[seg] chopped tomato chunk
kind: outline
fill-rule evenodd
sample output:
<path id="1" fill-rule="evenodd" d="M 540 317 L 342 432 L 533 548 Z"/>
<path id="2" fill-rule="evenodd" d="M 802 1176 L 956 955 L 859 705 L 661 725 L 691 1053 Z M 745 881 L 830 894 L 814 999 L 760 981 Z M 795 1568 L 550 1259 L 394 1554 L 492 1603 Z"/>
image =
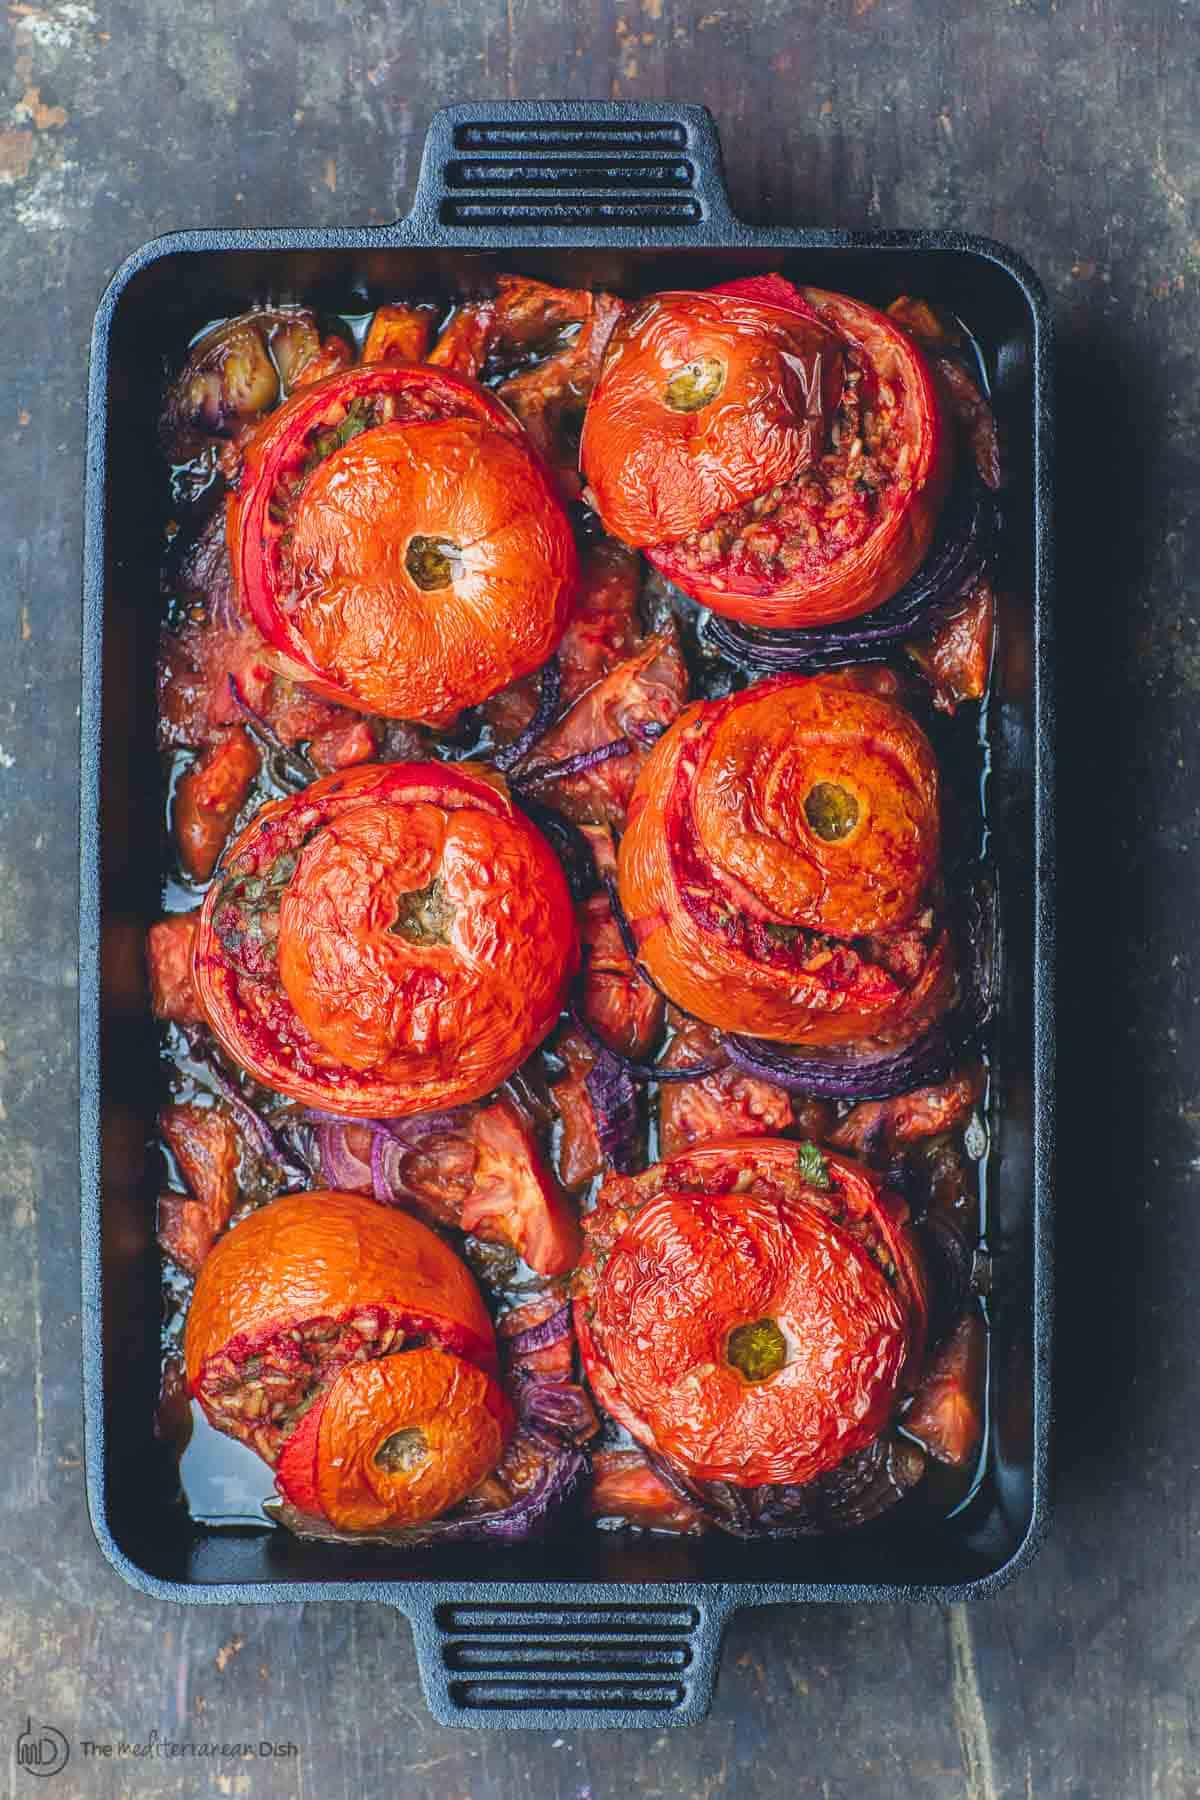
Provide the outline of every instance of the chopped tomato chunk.
<path id="1" fill-rule="evenodd" d="M 159 1122 L 162 1137 L 172 1152 L 190 1192 L 190 1197 L 172 1192 L 160 1194 L 158 1210 L 158 1234 L 160 1245 L 177 1265 L 192 1275 L 197 1273 L 217 1236 L 226 1228 L 237 1198 L 238 1137 L 235 1129 L 224 1113 L 188 1105 L 174 1105 L 163 1108 Z"/>
<path id="2" fill-rule="evenodd" d="M 831 1146 L 871 1155 L 888 1152 L 897 1145 L 943 1134 L 965 1123 L 983 1094 L 984 1079 L 982 1067 L 977 1066 L 958 1072 L 951 1080 L 880 1101 L 861 1102 L 852 1109 L 827 1139 Z"/>
<path id="3" fill-rule="evenodd" d="M 728 1066 L 696 1081 L 663 1084 L 659 1098 L 660 1154 L 670 1157 L 697 1144 L 728 1138 L 753 1135 L 776 1136 L 791 1129 L 793 1122 L 791 1099 L 785 1090 Z M 668 1068 L 685 1067 L 712 1059 L 718 1042 L 717 1034 L 700 1022 L 675 1014 L 676 1034 L 661 1063 Z"/>
<path id="4" fill-rule="evenodd" d="M 593 1052 L 581 1035 L 573 1033 L 562 1037 L 557 1046 L 558 1053 L 567 1064 L 567 1074 L 553 1086 L 552 1095 L 562 1124 L 557 1156 L 559 1177 L 565 1186 L 572 1189 L 591 1181 L 603 1168 L 604 1158 L 599 1139 L 594 1109 L 585 1079 L 594 1062 Z"/>
<path id="5" fill-rule="evenodd" d="M 595 1451 L 592 1460 L 593 1481 L 588 1500 L 588 1511 L 592 1517 L 619 1519 L 643 1529 L 667 1531 L 678 1534 L 698 1535 L 707 1528 L 699 1511 L 673 1492 L 651 1467 L 643 1453 L 637 1450 Z"/>
<path id="6" fill-rule="evenodd" d="M 976 1309 L 965 1315 L 941 1349 L 932 1357 L 921 1380 L 911 1406 L 902 1423 L 936 1459 L 955 1467 L 963 1467 L 977 1454 L 982 1435 L 986 1354 L 986 1336 L 983 1318 Z"/>
<path id="7" fill-rule="evenodd" d="M 933 703 L 939 710 L 953 714 L 961 703 L 980 699 L 986 690 L 992 654 L 995 619 L 995 595 L 988 577 L 982 575 L 969 595 L 953 607 L 930 637 L 907 644 L 908 655 L 929 680 L 933 690 Z"/>
<path id="8" fill-rule="evenodd" d="M 323 774 L 371 760 L 376 755 L 377 745 L 373 727 L 365 718 L 347 712 L 343 718 L 334 720 L 311 738 L 308 749 L 309 757 L 319 773 Z"/>
<path id="9" fill-rule="evenodd" d="M 173 824 L 182 867 L 193 880 L 204 881 L 211 875 L 237 815 L 245 801 L 260 768 L 260 752 L 244 728 L 234 727 L 204 750 L 176 786 L 173 811 Z"/>
<path id="10" fill-rule="evenodd" d="M 435 319 L 431 309 L 398 304 L 385 304 L 377 308 L 367 335 L 362 356 L 363 363 L 373 363 L 391 358 L 419 362 L 425 358 L 430 345 Z"/>
<path id="11" fill-rule="evenodd" d="M 192 982 L 192 949 L 198 918 L 198 912 L 169 916 L 151 926 L 147 938 L 147 960 L 150 982 L 152 1010 L 157 1018 L 177 1023 L 197 1023 L 204 1019 Z"/>
<path id="12" fill-rule="evenodd" d="M 494 1241 L 508 1242 L 541 1275 L 560 1275 L 572 1270 L 578 1260 L 582 1240 L 576 1216 L 542 1159 L 535 1140 L 511 1102 L 502 1099 L 482 1109 L 475 1118 L 471 1134 L 478 1151 L 474 1183 L 463 1205 L 460 1223 L 463 1230 Z"/>
<path id="13" fill-rule="evenodd" d="M 584 956 L 583 1015 L 607 1046 L 626 1056 L 641 1056 L 661 1031 L 665 1003 L 656 990 L 638 973 L 625 950 L 607 893 L 599 892 L 578 907 L 579 933 Z"/>

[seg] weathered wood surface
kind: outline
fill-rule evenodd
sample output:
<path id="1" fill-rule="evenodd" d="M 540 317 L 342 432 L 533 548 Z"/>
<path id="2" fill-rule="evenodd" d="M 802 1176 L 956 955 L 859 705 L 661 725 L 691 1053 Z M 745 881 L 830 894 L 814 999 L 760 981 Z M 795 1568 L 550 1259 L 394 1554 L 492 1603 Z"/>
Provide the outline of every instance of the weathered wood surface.
<path id="1" fill-rule="evenodd" d="M 1200 1036 L 1195 939 L 1200 790 L 1192 759 L 1200 684 L 1196 570 L 1200 563 L 1200 9 L 1184 0 L 960 0 L 774 0 L 749 8 L 706 0 L 289 0 L 13 0 L 1 25 L 8 92 L 0 128 L 0 226 L 7 318 L 0 336 L 0 633 L 0 1079 L 3 1209 L 0 1293 L 0 1768 L 16 1794 L 39 1786 L 12 1759 L 27 1711 L 81 1737 L 231 1736 L 295 1741 L 297 1761 L 221 1768 L 73 1763 L 45 1789 L 104 1797 L 239 1794 L 499 1800 L 741 1795 L 887 1800 L 898 1794 L 1179 1800 L 1200 1793 L 1197 1306 L 1200 1283 Z M 1021 246 L 1051 288 L 1062 330 L 1061 578 L 1063 855 L 1060 1470 L 1057 1526 L 1036 1568 L 997 1601 L 966 1612 L 813 1609 L 740 1617 L 731 1630 L 712 1722 L 687 1734 L 482 1735 L 445 1733 L 424 1714 L 407 1627 L 369 1607 L 173 1611 L 125 1590 L 94 1551 L 81 1495 L 76 1227 L 74 954 L 80 488 L 86 331 L 106 274 L 133 244 L 176 225 L 386 220 L 408 196 L 429 111 L 445 100 L 509 95 L 670 96 L 708 101 L 722 127 L 734 202 L 746 215 L 822 223 L 968 226 Z"/>

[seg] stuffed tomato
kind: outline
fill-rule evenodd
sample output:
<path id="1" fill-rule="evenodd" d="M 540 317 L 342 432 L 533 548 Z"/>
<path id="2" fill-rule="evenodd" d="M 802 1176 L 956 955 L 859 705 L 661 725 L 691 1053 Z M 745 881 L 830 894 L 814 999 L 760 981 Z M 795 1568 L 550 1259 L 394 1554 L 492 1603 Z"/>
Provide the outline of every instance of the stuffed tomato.
<path id="1" fill-rule="evenodd" d="M 230 1056 L 258 1080 L 277 1091 L 346 1117 L 395 1117 L 473 1101 L 507 1078 L 549 1031 L 559 1014 L 578 956 L 571 898 L 559 864 L 541 834 L 513 805 L 502 782 L 461 766 L 395 762 L 333 775 L 262 809 L 234 845 L 206 897 L 193 947 L 193 984 L 206 1019 Z"/>
<path id="2" fill-rule="evenodd" d="M 718 1029 L 805 1047 L 908 1044 L 948 1007 L 955 993 L 951 939 L 937 908 L 940 836 L 938 769 L 930 744 L 912 717 L 860 672 L 804 678 L 782 677 L 688 709 L 655 746 L 638 782 L 619 856 L 619 897 L 644 968 L 675 1004 Z"/>
<path id="3" fill-rule="evenodd" d="M 511 1407 L 497 1381 L 496 1345 L 488 1314 L 466 1266 L 432 1231 L 409 1216 L 346 1193 L 316 1192 L 285 1196 L 248 1215 L 217 1244 L 200 1271 L 187 1320 L 185 1345 L 188 1386 L 214 1427 L 252 1447 L 276 1470 L 279 1490 L 299 1511 L 345 1530 L 412 1524 L 435 1517 L 461 1500 L 499 1463 L 514 1422 Z"/>
<path id="4" fill-rule="evenodd" d="M 247 445 L 240 483 L 226 514 L 229 547 L 240 604 L 292 673 L 328 700 L 384 716 L 423 721 L 445 720 L 541 665 L 554 649 L 567 621 L 576 582 L 576 555 L 570 526 L 546 469 L 508 408 L 474 382 L 447 370 L 385 361 L 341 372 L 306 387 L 268 417 Z"/>
<path id="5" fill-rule="evenodd" d="M 585 1224 L 586 1248 L 576 1279 L 576 1328 L 586 1375 L 598 1401 L 634 1438 L 687 1480 L 748 1486 L 810 1484 L 873 1443 L 890 1424 L 923 1359 L 928 1308 L 924 1273 L 902 1202 L 864 1167 L 786 1139 L 731 1140 L 687 1152 L 632 1177 L 610 1176 Z"/>
<path id="6" fill-rule="evenodd" d="M 908 582 L 930 550 L 951 477 L 952 447 L 947 420 L 927 359 L 912 337 L 876 309 L 849 297 L 794 285 L 773 275 L 738 281 L 701 293 L 654 295 L 615 335 L 585 420 L 580 456 L 591 495 L 607 530 L 642 549 L 663 575 L 716 612 L 749 624 L 776 628 L 835 624 L 879 607 Z"/>

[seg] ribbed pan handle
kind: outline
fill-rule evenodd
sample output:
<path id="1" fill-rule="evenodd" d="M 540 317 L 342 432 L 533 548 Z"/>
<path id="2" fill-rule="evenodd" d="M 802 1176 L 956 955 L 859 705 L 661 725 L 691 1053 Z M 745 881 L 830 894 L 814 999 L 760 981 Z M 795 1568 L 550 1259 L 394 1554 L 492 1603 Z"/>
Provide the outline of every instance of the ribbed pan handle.
<path id="1" fill-rule="evenodd" d="M 430 1710 L 442 1725 L 494 1729 L 661 1728 L 696 1723 L 709 1711 L 728 1608 L 715 1596 L 698 1604 L 600 1602 L 595 1604 L 444 1602 L 411 1613 L 422 1684 Z"/>
<path id="2" fill-rule="evenodd" d="M 413 210 L 403 225 L 409 236 L 437 243 L 492 230 L 533 234 L 541 227 L 689 231 L 711 238 L 727 237 L 734 222 L 725 185 L 719 139 L 711 114 L 703 106 L 647 102 L 511 101 L 458 105 L 437 111 L 428 130 Z"/>

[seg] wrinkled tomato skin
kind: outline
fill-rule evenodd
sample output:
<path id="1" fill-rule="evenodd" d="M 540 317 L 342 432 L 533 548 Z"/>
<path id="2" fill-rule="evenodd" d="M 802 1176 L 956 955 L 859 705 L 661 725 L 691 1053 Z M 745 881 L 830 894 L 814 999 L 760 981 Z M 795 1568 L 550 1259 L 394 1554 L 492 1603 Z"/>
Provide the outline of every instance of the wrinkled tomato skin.
<path id="1" fill-rule="evenodd" d="M 678 1007 L 719 1028 L 804 1045 L 837 1045 L 868 1039 L 897 1046 L 918 1036 L 951 1003 L 956 985 L 950 935 L 931 918 L 913 976 L 889 967 L 888 944 L 926 914 L 940 863 L 939 779 L 932 749 L 911 717 L 849 671 L 837 675 L 776 678 L 722 700 L 691 705 L 654 748 L 637 782 L 619 855 L 619 894 L 647 971 Z M 853 830 L 834 843 L 817 838 L 803 807 L 815 788 L 832 784 L 850 794 L 859 810 Z"/>
<path id="2" fill-rule="evenodd" d="M 773 579 L 724 557 L 710 570 L 687 553 L 680 533 L 647 547 L 646 555 L 663 576 L 718 613 L 759 627 L 786 628 L 837 624 L 860 616 L 886 602 L 916 573 L 929 552 L 954 469 L 953 433 L 927 359 L 915 341 L 879 311 L 849 297 L 811 288 L 795 290 L 797 306 L 809 311 L 842 343 L 855 349 L 870 369 L 873 382 L 886 384 L 900 399 L 900 455 L 907 451 L 906 467 L 885 490 L 879 512 L 848 548 L 839 548 L 831 532 L 794 571 L 781 567 Z M 784 284 L 775 278 L 777 300 Z"/>
<path id="3" fill-rule="evenodd" d="M 799 474 L 819 452 L 841 387 L 841 346 L 811 308 L 779 305 L 727 289 L 654 294 L 615 334 L 586 414 L 581 444 L 581 464 L 595 506 L 609 533 L 634 547 L 646 549 L 690 535 L 716 518 Z M 719 372 L 720 389 L 701 405 L 671 403 L 672 381 L 686 380 L 690 369 Z"/>
<path id="4" fill-rule="evenodd" d="M 230 849 L 221 880 L 207 894 L 193 950 L 193 979 L 206 1019 L 229 1054 L 258 1080 L 282 1093 L 347 1117 L 392 1117 L 466 1103 L 494 1089 L 522 1062 L 555 1022 L 579 958 L 573 911 L 563 873 L 545 840 L 513 805 L 500 782 L 457 764 L 397 763 L 353 768 L 263 808 Z M 434 897 L 433 935 L 410 937 L 400 932 L 402 906 L 412 894 Z M 272 940 L 260 916 L 238 911 L 244 882 L 256 892 L 276 879 Z"/>
<path id="5" fill-rule="evenodd" d="M 184 1341 L 189 1386 L 195 1395 L 210 1358 L 235 1350 L 247 1354 L 272 1332 L 319 1317 L 341 1317 L 358 1306 L 387 1305 L 414 1321 L 414 1327 L 447 1349 L 491 1371 L 497 1364 L 492 1324 L 470 1271 L 446 1244 L 415 1218 L 362 1197 L 330 1190 L 284 1196 L 249 1214 L 222 1237 L 203 1267 L 189 1308 Z"/>
<path id="6" fill-rule="evenodd" d="M 903 1203 L 862 1167 L 834 1154 L 825 1159 L 828 1188 L 812 1187 L 801 1176 L 794 1142 L 744 1138 L 688 1152 L 632 1178 L 611 1177 L 586 1225 L 587 1247 L 576 1281 L 575 1326 L 586 1376 L 599 1403 L 642 1445 L 663 1455 L 690 1477 L 747 1487 L 811 1481 L 875 1439 L 890 1421 L 922 1361 L 928 1314 L 927 1284 Z M 773 1320 L 786 1348 L 785 1361 L 763 1379 L 749 1380 L 729 1357 L 730 1333 L 761 1320 Z"/>
<path id="7" fill-rule="evenodd" d="M 305 388 L 268 417 L 247 445 L 241 482 L 227 507 L 227 536 L 239 603 L 295 675 L 332 702 L 389 717 L 438 721 L 480 701 L 544 662 L 564 630 L 578 576 L 574 539 L 550 478 L 509 409 L 473 381 L 426 365 L 384 361 L 343 371 Z M 310 432 L 356 403 L 384 399 L 416 409 L 405 421 L 377 424 L 337 447 L 308 476 L 294 507 L 292 530 L 307 586 L 291 598 L 272 501 L 282 477 L 303 471 Z M 407 566 L 403 550 L 413 536 L 452 541 L 463 553 L 447 584 L 423 590 Z"/>
<path id="8" fill-rule="evenodd" d="M 319 1319 L 335 1324 L 383 1309 L 404 1334 L 393 1354 L 322 1369 L 319 1352 L 309 1368 L 308 1410 L 283 1445 L 278 1465 L 281 1491 L 304 1510 L 349 1530 L 428 1519 L 463 1497 L 498 1462 L 513 1424 L 512 1409 L 497 1385 L 497 1359 L 492 1325 L 469 1270 L 445 1243 L 416 1219 L 352 1194 L 320 1191 L 283 1197 L 250 1214 L 222 1239 L 201 1268 L 185 1326 L 185 1353 L 190 1391 L 205 1406 L 224 1380 L 248 1370 L 271 1342 Z M 416 1428 L 422 1433 L 425 1454 L 410 1466 L 384 1470 L 374 1454 L 391 1434 Z"/>

